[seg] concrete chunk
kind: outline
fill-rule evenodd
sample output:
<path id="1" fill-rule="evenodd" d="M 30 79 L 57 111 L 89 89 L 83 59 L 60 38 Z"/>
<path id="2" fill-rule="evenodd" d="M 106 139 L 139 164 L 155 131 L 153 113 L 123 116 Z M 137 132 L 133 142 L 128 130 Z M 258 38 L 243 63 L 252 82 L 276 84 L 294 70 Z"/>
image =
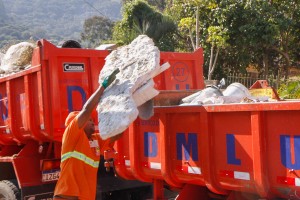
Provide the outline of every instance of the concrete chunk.
<path id="1" fill-rule="evenodd" d="M 138 97 L 133 98 L 133 94 L 137 91 L 139 92 L 144 91 L 149 91 L 149 87 L 147 90 L 139 89 L 147 83 L 151 83 L 151 79 L 168 68 L 169 65 L 160 66 L 160 54 L 159 50 L 148 36 L 144 35 L 140 35 L 127 46 L 120 47 L 113 51 L 106 58 L 105 64 L 99 75 L 99 83 L 101 84 L 105 77 L 107 77 L 114 69 L 119 68 L 120 72 L 112 85 L 107 88 L 102 96 L 97 108 L 99 124 L 98 123 L 100 135 L 103 139 L 106 139 L 121 133 L 126 130 L 131 123 L 136 119 L 139 113 L 137 107 L 149 100 L 149 98 L 136 98 Z M 150 98 L 158 94 L 153 87 L 152 90 L 152 95 Z M 139 101 L 137 106 L 135 99 Z"/>

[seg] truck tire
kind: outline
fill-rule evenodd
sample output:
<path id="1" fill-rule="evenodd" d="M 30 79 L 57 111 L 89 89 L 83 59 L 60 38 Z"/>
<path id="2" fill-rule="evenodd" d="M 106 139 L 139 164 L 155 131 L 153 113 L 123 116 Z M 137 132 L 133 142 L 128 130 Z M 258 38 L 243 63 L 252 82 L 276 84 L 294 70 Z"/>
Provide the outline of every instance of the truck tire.
<path id="1" fill-rule="evenodd" d="M 19 200 L 20 198 L 20 191 L 16 185 L 16 184 L 12 183 L 15 181 L 7 180 L 2 180 L 4 181 L 0 181 L 0 200 Z"/>

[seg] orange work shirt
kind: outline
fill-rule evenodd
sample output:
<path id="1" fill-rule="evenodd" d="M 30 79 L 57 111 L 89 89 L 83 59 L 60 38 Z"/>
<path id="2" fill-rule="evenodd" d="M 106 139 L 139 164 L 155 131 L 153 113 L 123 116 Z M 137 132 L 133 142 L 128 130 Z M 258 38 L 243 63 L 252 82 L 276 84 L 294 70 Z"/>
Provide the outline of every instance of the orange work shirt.
<path id="1" fill-rule="evenodd" d="M 91 200 L 95 199 L 96 195 L 97 173 L 100 158 L 100 154 L 103 154 L 103 151 L 112 147 L 108 139 L 104 141 L 94 135 L 95 140 L 91 141 L 88 139 L 83 129 L 79 129 L 77 119 L 77 115 L 67 127 L 64 133 L 62 140 L 61 163 L 60 167 L 61 169 L 60 176 L 55 188 L 54 195 L 78 196 L 80 200 Z"/>

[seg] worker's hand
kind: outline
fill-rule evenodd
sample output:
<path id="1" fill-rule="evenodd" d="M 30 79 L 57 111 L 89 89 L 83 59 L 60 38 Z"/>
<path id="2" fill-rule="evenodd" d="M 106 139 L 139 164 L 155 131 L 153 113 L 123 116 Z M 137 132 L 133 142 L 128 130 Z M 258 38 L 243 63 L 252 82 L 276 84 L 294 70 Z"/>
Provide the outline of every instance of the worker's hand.
<path id="1" fill-rule="evenodd" d="M 112 72 L 112 74 L 105 78 L 103 82 L 102 81 L 102 86 L 106 89 L 116 78 L 116 73 L 117 75 L 120 71 L 118 68 L 116 69 Z"/>
<path id="2" fill-rule="evenodd" d="M 123 132 L 121 133 L 116 135 L 112 137 L 110 137 L 110 143 L 112 143 L 118 140 L 123 136 Z"/>

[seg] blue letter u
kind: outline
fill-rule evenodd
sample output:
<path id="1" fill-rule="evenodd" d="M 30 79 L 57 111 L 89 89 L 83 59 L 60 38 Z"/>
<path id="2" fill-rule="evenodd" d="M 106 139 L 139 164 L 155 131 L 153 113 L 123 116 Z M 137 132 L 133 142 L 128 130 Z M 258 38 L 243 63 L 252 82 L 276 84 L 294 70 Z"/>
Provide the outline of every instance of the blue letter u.
<path id="1" fill-rule="evenodd" d="M 281 135 L 280 138 L 280 144 L 281 160 L 282 164 L 287 168 L 291 169 L 298 170 L 300 169 L 300 136 L 294 136 L 294 149 L 291 149 L 291 136 L 289 135 Z M 293 164 L 292 159 L 292 150 L 294 153 L 295 161 Z"/>

